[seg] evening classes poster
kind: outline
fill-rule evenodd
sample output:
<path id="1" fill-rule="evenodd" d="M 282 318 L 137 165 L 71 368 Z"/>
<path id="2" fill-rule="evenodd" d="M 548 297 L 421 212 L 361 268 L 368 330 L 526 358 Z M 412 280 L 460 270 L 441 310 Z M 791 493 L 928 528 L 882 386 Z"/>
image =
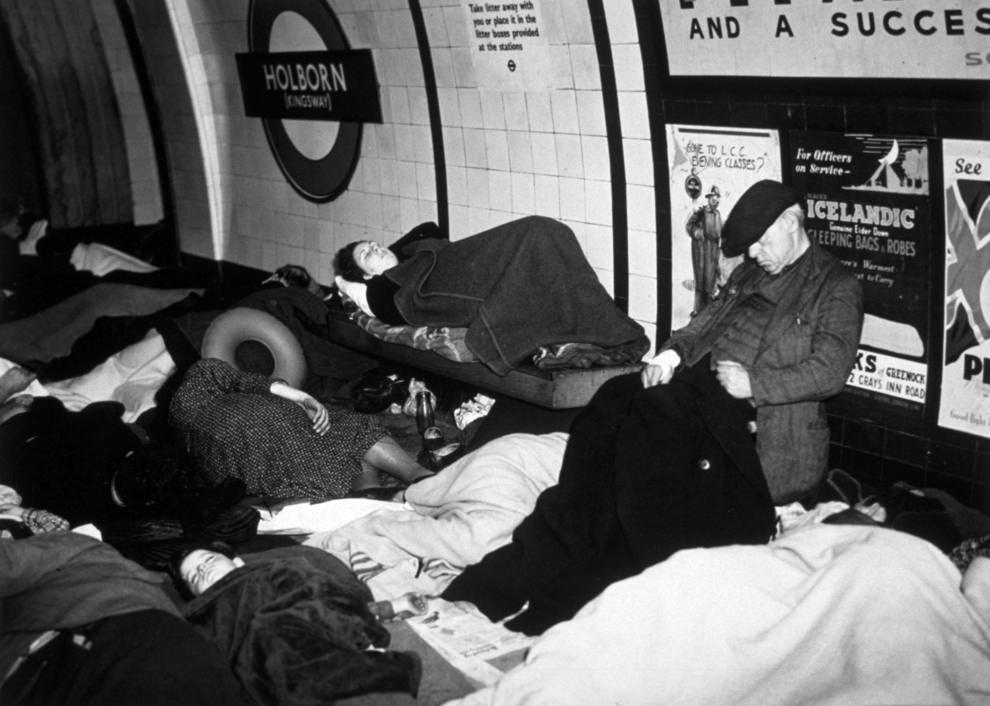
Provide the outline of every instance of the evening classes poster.
<path id="1" fill-rule="evenodd" d="M 727 259 L 721 253 L 721 227 L 740 195 L 752 184 L 763 179 L 781 179 L 779 133 L 775 130 L 745 129 L 679 125 L 667 125 L 667 134 L 671 212 L 672 254 L 671 329 L 681 328 L 689 322 L 693 313 L 708 303 L 718 292 L 733 268 L 741 262 L 741 257 Z"/>
<path id="2" fill-rule="evenodd" d="M 943 140 L 946 248 L 945 273 L 945 321 L 941 399 L 939 411 L 939 426 L 990 438 L 990 141 Z"/>
<path id="3" fill-rule="evenodd" d="M 863 288 L 865 317 L 857 360 L 847 384 L 848 393 L 915 415 L 923 410 L 928 390 L 931 213 L 928 140 L 920 137 L 794 131 L 789 136 L 794 187 L 806 194 L 808 235 L 840 259 L 848 270 L 860 280 Z"/>

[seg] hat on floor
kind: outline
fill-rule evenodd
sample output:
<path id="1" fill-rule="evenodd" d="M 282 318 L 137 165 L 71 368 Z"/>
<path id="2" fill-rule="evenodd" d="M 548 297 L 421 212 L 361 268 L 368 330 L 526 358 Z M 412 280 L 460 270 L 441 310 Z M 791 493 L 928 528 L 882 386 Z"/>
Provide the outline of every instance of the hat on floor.
<path id="1" fill-rule="evenodd" d="M 761 180 L 747 189 L 735 204 L 725 222 L 722 232 L 722 251 L 728 258 L 743 254 L 750 245 L 758 241 L 784 210 L 795 204 L 802 203 L 802 196 L 789 187 L 777 181 L 771 180 Z"/>

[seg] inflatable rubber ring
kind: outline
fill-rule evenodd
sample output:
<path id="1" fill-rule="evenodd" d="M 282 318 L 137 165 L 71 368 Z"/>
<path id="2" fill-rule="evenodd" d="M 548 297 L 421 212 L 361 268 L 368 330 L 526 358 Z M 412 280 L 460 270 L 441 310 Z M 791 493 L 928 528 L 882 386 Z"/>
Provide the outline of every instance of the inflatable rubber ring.
<path id="1" fill-rule="evenodd" d="M 201 352 L 202 358 L 218 358 L 238 368 L 235 356 L 238 346 L 249 341 L 260 343 L 268 350 L 274 361 L 274 369 L 270 377 L 282 379 L 294 387 L 300 387 L 306 378 L 306 364 L 304 352 L 296 336 L 284 323 L 272 315 L 260 310 L 246 307 L 235 307 L 217 316 L 209 326 L 204 336 Z"/>

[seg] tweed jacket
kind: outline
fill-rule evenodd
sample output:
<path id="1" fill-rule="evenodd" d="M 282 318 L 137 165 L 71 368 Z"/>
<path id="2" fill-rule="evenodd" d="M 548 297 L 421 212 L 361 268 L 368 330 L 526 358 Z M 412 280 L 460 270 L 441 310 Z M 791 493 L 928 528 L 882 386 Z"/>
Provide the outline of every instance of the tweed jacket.
<path id="1" fill-rule="evenodd" d="M 827 471 L 829 434 L 823 401 L 841 391 L 855 362 L 863 319 L 861 284 L 833 256 L 812 242 L 800 275 L 778 300 L 752 366 L 749 370 L 753 403 L 757 409 L 757 452 L 775 504 L 794 501 L 815 488 Z M 742 292 L 752 291 L 752 285 L 769 275 L 748 257 L 731 275 L 722 293 L 683 328 L 675 331 L 661 349 L 675 349 L 686 367 L 696 363 L 711 351 L 711 332 L 724 318 L 738 315 Z"/>

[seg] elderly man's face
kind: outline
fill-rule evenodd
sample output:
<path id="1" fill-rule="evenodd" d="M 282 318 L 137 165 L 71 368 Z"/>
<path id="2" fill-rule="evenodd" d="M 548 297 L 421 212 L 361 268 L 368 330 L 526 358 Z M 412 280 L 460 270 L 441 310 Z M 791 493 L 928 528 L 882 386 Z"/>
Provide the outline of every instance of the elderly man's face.
<path id="1" fill-rule="evenodd" d="M 205 549 L 198 549 L 189 553 L 182 561 L 179 568 L 179 572 L 182 579 L 190 589 L 194 595 L 198 596 L 235 569 L 244 565 L 242 560 L 237 557 L 232 559 L 219 552 Z"/>
<path id="2" fill-rule="evenodd" d="M 747 248 L 747 254 L 757 262 L 759 266 L 771 275 L 779 274 L 785 267 L 795 261 L 804 251 L 803 243 L 795 216 L 786 210 L 764 233 L 762 237 Z"/>

